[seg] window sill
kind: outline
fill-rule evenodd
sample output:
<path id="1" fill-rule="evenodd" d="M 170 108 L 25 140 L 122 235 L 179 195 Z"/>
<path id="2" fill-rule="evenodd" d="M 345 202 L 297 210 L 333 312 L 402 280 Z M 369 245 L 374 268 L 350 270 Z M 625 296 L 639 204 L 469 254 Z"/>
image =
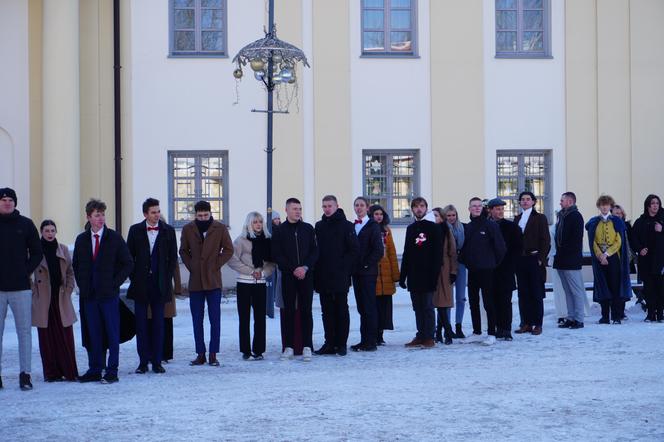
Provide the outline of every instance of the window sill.
<path id="1" fill-rule="evenodd" d="M 526 54 L 525 54 L 496 54 L 495 57 L 497 59 L 552 59 L 555 58 L 551 55 Z"/>
<path id="2" fill-rule="evenodd" d="M 362 53 L 359 58 L 368 59 L 417 59 L 422 58 L 417 54 L 392 54 L 388 53 L 366 54 Z"/>
<path id="3" fill-rule="evenodd" d="M 191 54 L 168 54 L 167 58 L 177 59 L 198 58 L 226 59 L 230 57 L 226 54 L 219 54 L 193 53 Z"/>

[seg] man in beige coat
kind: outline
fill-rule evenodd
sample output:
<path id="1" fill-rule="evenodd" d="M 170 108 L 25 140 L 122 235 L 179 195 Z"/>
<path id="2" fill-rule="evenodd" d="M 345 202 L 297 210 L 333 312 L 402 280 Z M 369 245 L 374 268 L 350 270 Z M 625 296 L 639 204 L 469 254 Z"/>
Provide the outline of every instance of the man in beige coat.
<path id="1" fill-rule="evenodd" d="M 195 220 L 184 226 L 181 235 L 181 242 L 179 253 L 184 264 L 190 273 L 188 286 L 190 303 L 197 357 L 189 365 L 202 365 L 207 362 L 213 366 L 220 366 L 215 355 L 219 352 L 220 330 L 220 310 L 222 282 L 221 277 L 221 267 L 233 256 L 233 244 L 226 226 L 212 218 L 210 203 L 206 201 L 200 201 L 195 204 Z M 209 358 L 206 362 L 203 324 L 205 305 L 207 303 L 210 326 Z"/>

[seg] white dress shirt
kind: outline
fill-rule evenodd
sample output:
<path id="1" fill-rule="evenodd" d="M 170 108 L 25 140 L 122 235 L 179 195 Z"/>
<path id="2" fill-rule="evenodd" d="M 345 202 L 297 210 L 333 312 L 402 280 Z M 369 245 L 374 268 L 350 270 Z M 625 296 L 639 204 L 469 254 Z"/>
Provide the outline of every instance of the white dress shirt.
<path id="1" fill-rule="evenodd" d="M 99 240 L 101 243 L 101 239 L 103 235 L 104 228 L 102 225 L 102 228 L 97 232 L 96 233 L 91 230 L 93 229 L 90 229 L 91 234 L 92 248 L 92 256 L 95 256 L 96 251 L 95 246 L 96 246 L 95 235 L 99 235 Z"/>
<path id="2" fill-rule="evenodd" d="M 519 221 L 519 226 L 521 229 L 523 234 L 524 231 L 525 233 L 525 229 L 530 216 L 532 212 L 532 207 L 528 209 L 523 211 L 521 217 Z"/>
<path id="3" fill-rule="evenodd" d="M 150 250 L 150 254 L 152 254 L 153 249 L 156 242 L 159 231 L 157 230 L 151 230 L 153 231 L 147 230 L 148 227 L 157 227 L 160 225 L 151 226 L 146 220 L 146 226 L 147 235 L 149 242 Z"/>
<path id="4" fill-rule="evenodd" d="M 368 223 L 369 219 L 368 215 L 366 215 L 360 220 L 362 221 L 361 223 L 357 223 L 354 225 L 355 229 L 356 235 L 359 235 L 360 232 L 363 227 Z"/>

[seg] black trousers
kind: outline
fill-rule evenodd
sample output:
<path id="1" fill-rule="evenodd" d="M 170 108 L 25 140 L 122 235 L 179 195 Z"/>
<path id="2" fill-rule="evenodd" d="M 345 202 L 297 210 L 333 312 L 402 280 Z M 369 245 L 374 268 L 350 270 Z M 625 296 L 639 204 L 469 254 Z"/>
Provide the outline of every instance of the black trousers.
<path id="1" fill-rule="evenodd" d="M 537 256 L 521 256 L 517 261 L 517 279 L 519 303 L 519 308 L 521 320 L 521 325 L 537 326 L 541 327 L 543 322 L 543 302 L 545 295 L 545 282 L 542 277 L 542 272 L 538 262 Z"/>
<path id="2" fill-rule="evenodd" d="M 433 300 L 433 292 L 417 293 L 410 292 L 413 309 L 415 313 L 416 321 L 417 333 L 416 337 L 421 340 L 429 340 L 434 338 L 435 326 L 435 312 L 432 300 Z"/>
<path id="3" fill-rule="evenodd" d="M 261 355 L 265 352 L 266 342 L 266 284 L 259 284 L 237 283 L 237 307 L 239 318 L 239 343 L 240 351 L 244 354 L 252 354 Z M 254 325 L 253 342 L 250 346 L 250 319 L 251 309 L 253 309 L 254 319 Z"/>
<path id="4" fill-rule="evenodd" d="M 445 336 L 452 335 L 452 330 L 450 322 L 448 315 L 449 307 L 436 307 L 436 338 L 438 339 L 442 338 L 443 334 L 443 329 L 445 332 Z"/>
<path id="5" fill-rule="evenodd" d="M 621 286 L 621 262 L 616 253 L 608 258 L 608 265 L 599 265 L 599 268 L 603 275 L 612 298 L 600 301 L 602 316 L 603 319 L 621 320 L 624 315 L 624 301 L 620 298 Z"/>
<path id="6" fill-rule="evenodd" d="M 511 331 L 512 323 L 512 289 L 500 287 L 497 285 L 494 293 L 496 318 L 496 326 L 497 330 L 507 331 Z"/>
<path id="7" fill-rule="evenodd" d="M 656 319 L 658 316 L 661 320 L 664 310 L 664 275 L 648 274 L 642 276 L 644 287 L 644 296 L 646 301 L 647 311 L 647 315 L 652 319 Z"/>
<path id="8" fill-rule="evenodd" d="M 313 348 L 312 340 L 313 326 L 312 310 L 313 292 L 313 281 L 310 273 L 302 280 L 295 278 L 292 274 L 282 273 L 282 294 L 284 305 L 285 320 L 283 323 L 285 327 L 284 334 L 284 346 L 292 348 L 294 344 L 295 324 L 295 313 L 298 308 L 300 312 L 300 322 L 302 333 L 302 337 L 303 347 Z"/>
<path id="9" fill-rule="evenodd" d="M 163 356 L 162 356 L 165 361 L 169 361 L 173 359 L 173 318 L 164 318 L 164 337 Z M 174 300 L 170 302 L 175 302 Z"/>
<path id="10" fill-rule="evenodd" d="M 488 335 L 496 335 L 496 321 L 494 293 L 494 271 L 490 269 L 468 269 L 468 293 L 473 330 L 474 334 L 482 334 L 480 303 L 480 292 L 481 290 L 483 305 L 487 315 L 488 329 Z"/>
<path id="11" fill-rule="evenodd" d="M 356 275 L 352 277 L 354 291 L 356 299 L 358 313 L 360 314 L 360 322 L 361 344 L 368 346 L 375 346 L 377 342 L 378 314 L 376 303 L 376 286 L 377 276 Z"/>
<path id="12" fill-rule="evenodd" d="M 340 348 L 346 348 L 349 331 L 350 321 L 348 302 L 348 292 L 342 293 L 320 293 L 320 299 L 325 338 L 325 343 L 330 346 Z"/>

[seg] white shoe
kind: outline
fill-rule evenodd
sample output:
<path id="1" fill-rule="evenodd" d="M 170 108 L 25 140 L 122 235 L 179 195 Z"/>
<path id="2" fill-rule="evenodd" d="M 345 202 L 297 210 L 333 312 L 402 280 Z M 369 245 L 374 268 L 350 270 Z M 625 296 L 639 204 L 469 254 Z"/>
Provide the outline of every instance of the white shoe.
<path id="1" fill-rule="evenodd" d="M 487 337 L 481 344 L 486 346 L 490 346 L 496 343 L 496 337 L 492 335 L 488 335 Z"/>
<path id="2" fill-rule="evenodd" d="M 292 360 L 294 356 L 294 352 L 293 348 L 287 347 L 286 347 L 280 357 L 281 360 Z"/>
<path id="3" fill-rule="evenodd" d="M 302 356 L 302 360 L 305 362 L 310 362 L 312 358 L 312 351 L 310 347 L 304 347 L 303 350 Z"/>
<path id="4" fill-rule="evenodd" d="M 466 338 L 461 341 L 464 343 L 478 343 L 483 341 L 483 339 L 482 335 L 472 334 L 466 336 Z"/>

